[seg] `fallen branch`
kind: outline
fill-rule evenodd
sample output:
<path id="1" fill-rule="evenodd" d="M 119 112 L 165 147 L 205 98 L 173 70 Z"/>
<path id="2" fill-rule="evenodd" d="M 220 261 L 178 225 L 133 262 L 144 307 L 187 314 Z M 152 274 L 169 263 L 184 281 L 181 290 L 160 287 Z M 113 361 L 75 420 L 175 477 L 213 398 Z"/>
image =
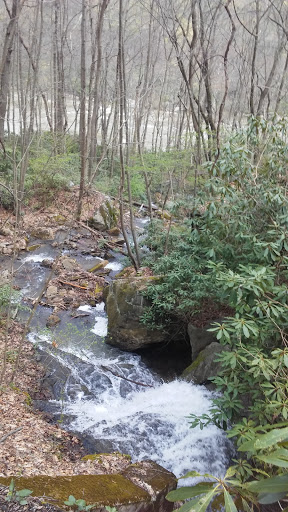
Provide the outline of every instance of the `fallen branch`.
<path id="1" fill-rule="evenodd" d="M 0 439 L 0 443 L 3 443 L 9 436 L 13 435 L 19 431 L 20 431 L 24 428 L 23 427 L 19 427 L 15 429 L 6 434 Z"/>
<path id="2" fill-rule="evenodd" d="M 88 313 L 84 314 L 71 315 L 71 318 L 74 319 L 85 317 L 89 317 L 91 315 Z"/>
<path id="3" fill-rule="evenodd" d="M 103 365 L 101 365 L 101 368 L 111 373 L 115 376 L 123 379 L 127 381 L 144 387 L 148 387 L 153 388 L 154 386 L 147 384 L 141 383 L 137 381 L 135 381 L 126 377 L 115 372 L 109 368 Z"/>
<path id="4" fill-rule="evenodd" d="M 72 282 L 67 282 L 60 280 L 57 281 L 61 284 L 67 285 L 81 289 L 86 290 L 87 290 L 87 287 L 85 287 L 71 283 Z"/>
<path id="5" fill-rule="evenodd" d="M 120 253 L 124 255 L 125 256 L 127 256 L 127 252 L 124 251 L 120 249 L 116 242 L 114 243 L 116 244 L 110 244 L 112 243 L 107 241 L 103 238 L 101 238 L 101 242 L 108 248 L 112 250 Z M 93 234 L 98 236 L 101 234 L 95 230 L 91 228 L 82 222 L 80 221 L 76 221 L 79 225 L 86 229 Z"/>
<path id="6" fill-rule="evenodd" d="M 99 237 L 99 232 L 98 232 L 95 230 L 91 228 L 87 225 L 80 221 L 76 221 L 77 225 L 78 224 L 90 232 L 95 235 L 98 235 Z"/>

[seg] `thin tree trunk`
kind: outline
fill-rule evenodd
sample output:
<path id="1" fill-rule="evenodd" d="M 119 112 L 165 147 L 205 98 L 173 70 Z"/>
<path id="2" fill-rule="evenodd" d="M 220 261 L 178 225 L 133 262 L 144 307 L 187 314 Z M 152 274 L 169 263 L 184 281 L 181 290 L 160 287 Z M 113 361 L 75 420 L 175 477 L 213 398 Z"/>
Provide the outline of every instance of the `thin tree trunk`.
<path id="1" fill-rule="evenodd" d="M 84 190 L 85 186 L 86 168 L 86 98 L 86 27 L 86 0 L 82 0 L 82 7 L 81 30 L 81 79 L 80 114 L 79 134 L 80 142 L 80 181 L 78 201 L 76 217 L 77 220 L 80 221 L 82 209 Z"/>

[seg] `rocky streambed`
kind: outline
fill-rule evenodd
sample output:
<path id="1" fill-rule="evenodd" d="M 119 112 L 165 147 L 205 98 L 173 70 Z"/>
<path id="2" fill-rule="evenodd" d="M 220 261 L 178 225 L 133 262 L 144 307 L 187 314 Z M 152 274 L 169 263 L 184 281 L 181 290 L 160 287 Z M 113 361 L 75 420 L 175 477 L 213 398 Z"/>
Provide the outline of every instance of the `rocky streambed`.
<path id="1" fill-rule="evenodd" d="M 203 430 L 190 429 L 187 417 L 190 413 L 208 413 L 212 393 L 205 388 L 179 378 L 180 372 L 191 362 L 181 359 L 176 363 L 174 354 L 157 345 L 144 354 L 124 351 L 105 343 L 108 321 L 104 305 L 101 299 L 103 288 L 109 284 L 122 265 L 122 255 L 105 250 L 100 250 L 91 233 L 83 228 L 72 230 L 59 229 L 50 239 L 44 241 L 34 236 L 30 240 L 27 253 L 22 252 L 16 262 L 15 284 L 20 288 L 24 303 L 29 309 L 19 309 L 18 316 L 26 320 L 45 281 L 50 274 L 51 279 L 36 309 L 30 326 L 29 339 L 37 349 L 37 357 L 48 368 L 42 388 L 52 395 L 49 400 L 36 400 L 35 406 L 68 431 L 78 436 L 82 441 L 87 453 L 95 454 L 117 452 L 129 454 L 134 462 L 149 459 L 180 477 L 188 470 L 218 474 L 224 473 L 229 458 L 229 446 L 223 433 L 213 425 Z"/>

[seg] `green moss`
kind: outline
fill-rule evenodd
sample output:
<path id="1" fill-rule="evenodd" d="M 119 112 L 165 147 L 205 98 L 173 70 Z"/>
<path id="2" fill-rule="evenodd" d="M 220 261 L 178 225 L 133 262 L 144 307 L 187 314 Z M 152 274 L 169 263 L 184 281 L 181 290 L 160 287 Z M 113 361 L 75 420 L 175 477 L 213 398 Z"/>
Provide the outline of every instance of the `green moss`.
<path id="1" fill-rule="evenodd" d="M 99 263 L 98 263 L 93 267 L 87 271 L 91 273 L 101 269 L 105 267 L 109 262 L 106 260 L 104 260 Z"/>
<path id="2" fill-rule="evenodd" d="M 59 224 L 65 224 L 67 219 L 63 215 L 59 214 L 60 215 L 56 215 L 54 218 L 54 221 L 58 223 Z"/>
<path id="3" fill-rule="evenodd" d="M 107 454 L 103 453 L 99 454 L 90 454 L 83 457 L 82 456 L 82 460 L 86 461 L 89 460 L 99 460 L 101 463 L 102 461 L 103 456 L 111 456 L 111 453 Z M 124 454 L 119 452 L 115 452 L 115 454 L 119 457 L 117 458 L 122 458 L 126 459 L 130 461 L 131 460 L 131 456 L 127 454 Z"/>
<path id="4" fill-rule="evenodd" d="M 69 495 L 73 495 L 77 499 L 84 499 L 88 505 L 95 503 L 98 505 L 112 505 L 144 502 L 150 502 L 151 499 L 148 493 L 134 484 L 123 476 L 118 474 L 110 475 L 84 475 L 62 476 L 55 477 L 43 476 L 26 477 L 14 478 L 16 489 L 29 489 L 33 491 L 32 496 L 45 496 L 53 498 L 54 502 L 63 507 L 64 501 L 68 499 Z M 9 486 L 12 477 L 6 478 L 0 477 L 0 483 Z"/>
<path id="5" fill-rule="evenodd" d="M 39 248 L 40 246 L 41 248 L 41 244 L 36 244 L 32 245 L 28 247 L 27 246 L 27 251 L 32 252 Z"/>
<path id="6" fill-rule="evenodd" d="M 191 365 L 186 368 L 182 374 L 183 377 L 185 377 L 191 373 L 194 370 L 201 364 L 201 362 L 205 360 L 205 355 L 201 352 L 196 359 Z"/>

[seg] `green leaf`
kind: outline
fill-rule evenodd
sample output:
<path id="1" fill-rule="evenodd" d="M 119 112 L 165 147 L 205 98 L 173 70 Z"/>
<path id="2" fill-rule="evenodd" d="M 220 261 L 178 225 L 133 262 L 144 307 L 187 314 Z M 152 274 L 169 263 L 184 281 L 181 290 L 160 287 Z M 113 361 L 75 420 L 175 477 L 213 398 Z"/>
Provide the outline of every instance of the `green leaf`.
<path id="1" fill-rule="evenodd" d="M 30 495 L 34 491 L 26 489 L 22 489 L 22 490 L 17 491 L 17 496 L 22 497 L 26 497 Z"/>
<path id="2" fill-rule="evenodd" d="M 28 503 L 27 500 L 20 500 L 19 503 L 21 505 L 26 505 Z"/>
<path id="3" fill-rule="evenodd" d="M 187 502 L 178 509 L 176 510 L 179 512 L 192 512 L 195 510 L 195 506 L 196 506 L 199 500 L 199 498 L 195 498 Z"/>
<path id="4" fill-rule="evenodd" d="M 258 500 L 260 504 L 271 504 L 276 502 L 284 498 L 287 494 L 287 492 L 282 492 L 278 493 L 262 493 L 258 496 Z"/>
<path id="5" fill-rule="evenodd" d="M 254 512 L 254 508 L 252 505 L 252 509 L 244 498 L 242 498 L 242 503 L 244 511 L 245 512 Z"/>
<path id="6" fill-rule="evenodd" d="M 249 330 L 248 329 L 244 323 L 243 325 L 243 333 L 246 338 L 249 338 L 250 336 Z"/>
<path id="7" fill-rule="evenodd" d="M 288 474 L 280 475 L 266 479 L 263 479 L 258 481 L 248 482 L 247 487 L 250 491 L 260 493 L 269 493 L 274 494 L 284 492 L 288 493 Z"/>
<path id="8" fill-rule="evenodd" d="M 183 487 L 173 491 L 171 491 L 167 494 L 166 499 L 173 502 L 187 499 L 195 497 L 208 492 L 214 484 L 213 482 L 202 482 L 195 485 L 196 486 L 187 487 Z"/>
<path id="9" fill-rule="evenodd" d="M 226 479 L 230 477 L 235 475 L 237 471 L 236 467 L 234 466 L 230 466 L 232 467 L 229 467 L 225 475 L 224 479 Z"/>
<path id="10" fill-rule="evenodd" d="M 259 436 L 255 443 L 255 448 L 260 449 L 265 449 L 270 447 L 278 443 L 278 442 L 285 441 L 288 437 L 288 426 L 287 428 L 279 429 L 274 429 L 270 432 L 261 436 Z"/>
<path id="11" fill-rule="evenodd" d="M 12 477 L 9 487 L 9 491 L 12 492 L 14 491 L 15 487 L 15 483 L 13 478 Z"/>
<path id="12" fill-rule="evenodd" d="M 69 495 L 69 497 L 67 501 L 64 501 L 64 504 L 69 505 L 74 505 L 76 502 L 76 500 L 74 496 L 73 495 Z"/>
<path id="13" fill-rule="evenodd" d="M 79 508 L 82 507 L 82 508 L 86 506 L 86 501 L 82 499 L 78 499 L 76 502 L 76 503 Z"/>
<path id="14" fill-rule="evenodd" d="M 262 461 L 266 463 L 274 465 L 279 467 L 288 468 L 288 451 L 284 450 L 287 454 L 283 454 L 283 450 L 284 449 L 281 450 L 277 450 L 267 455 L 263 456 L 258 456 L 257 458 Z"/>
<path id="15" fill-rule="evenodd" d="M 224 487 L 225 510 L 225 512 L 237 512 L 237 509 L 233 500 L 231 496 Z"/>
<path id="16" fill-rule="evenodd" d="M 205 512 L 214 495 L 217 493 L 217 487 L 215 488 L 209 492 L 199 500 L 197 504 L 193 506 L 195 507 L 192 509 L 196 512 Z"/>
<path id="17" fill-rule="evenodd" d="M 191 472 L 188 472 L 183 476 L 179 478 L 182 479 L 193 477 L 197 477 L 202 476 L 201 474 L 196 471 L 189 471 Z"/>
<path id="18" fill-rule="evenodd" d="M 255 450 L 255 439 L 252 440 L 244 442 L 241 446 L 238 447 L 238 451 L 245 452 L 254 452 Z"/>

